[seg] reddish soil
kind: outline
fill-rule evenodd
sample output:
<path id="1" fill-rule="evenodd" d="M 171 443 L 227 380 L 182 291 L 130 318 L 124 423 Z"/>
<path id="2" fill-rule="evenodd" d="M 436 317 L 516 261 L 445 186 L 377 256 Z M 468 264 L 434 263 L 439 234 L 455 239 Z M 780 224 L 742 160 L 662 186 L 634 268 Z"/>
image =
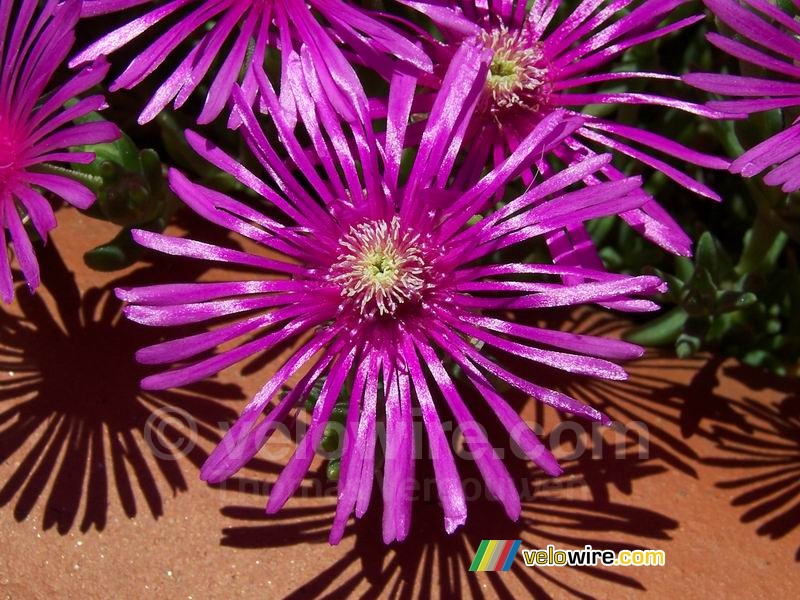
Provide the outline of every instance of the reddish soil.
<path id="1" fill-rule="evenodd" d="M 800 585 L 800 385 L 728 362 L 703 357 L 682 361 L 655 352 L 630 366 L 629 382 L 542 379 L 602 408 L 621 423 L 644 422 L 649 433 L 649 458 L 641 458 L 637 435 L 620 436 L 620 457 L 615 457 L 615 435 L 608 431 L 578 458 L 569 459 L 575 442 L 591 436 L 565 433 L 555 448 L 564 457 L 565 475 L 551 482 L 519 460 L 509 460 L 513 474 L 527 491 L 520 520 L 511 524 L 497 503 L 481 497 L 471 503 L 468 524 L 451 536 L 445 534 L 436 498 L 416 503 L 411 535 L 404 544 L 382 545 L 378 493 L 364 522 L 351 524 L 341 545 L 331 548 L 326 540 L 336 498 L 314 497 L 316 488 L 330 488 L 319 460 L 301 488 L 307 497 L 294 497 L 276 517 L 263 514 L 267 493 L 283 462 L 263 455 L 223 487 L 211 487 L 198 480 L 198 468 L 218 438 L 218 422 L 230 422 L 279 361 L 274 355 L 262 364 L 230 368 L 214 381 L 171 392 L 139 392 L 136 382 L 146 371 L 132 364 L 132 351 L 160 334 L 122 321 L 109 288 L 132 281 L 168 281 L 186 276 L 174 262 L 163 261 L 134 273 L 101 274 L 83 268 L 81 253 L 112 236 L 113 229 L 70 211 L 62 211 L 54 242 L 75 273 L 84 308 L 80 308 L 69 274 L 45 255 L 49 286 L 36 299 L 19 289 L 20 304 L 0 309 L 0 594 L 5 598 L 80 597 L 89 598 L 358 597 L 638 597 L 731 598 L 798 597 Z M 519 557 L 510 573 L 468 573 L 477 545 L 483 539 L 522 539 L 522 547 L 656 548 L 666 550 L 666 567 L 527 568 Z M 151 412 L 172 407 L 186 410 L 198 423 L 195 436 L 173 411 L 160 456 L 171 456 L 170 444 L 191 438 L 197 444 L 180 460 L 157 458 L 146 442 Z M 607 315 L 578 311 L 563 327 L 579 331 L 616 332 L 622 324 Z M 512 398 L 524 415 L 552 431 L 560 419 L 523 398 Z M 273 455 L 287 446 L 279 440 L 268 448 Z M 474 477 L 470 464 L 460 465 L 465 477 Z M 430 477 L 429 468 L 420 465 L 420 478 Z"/>

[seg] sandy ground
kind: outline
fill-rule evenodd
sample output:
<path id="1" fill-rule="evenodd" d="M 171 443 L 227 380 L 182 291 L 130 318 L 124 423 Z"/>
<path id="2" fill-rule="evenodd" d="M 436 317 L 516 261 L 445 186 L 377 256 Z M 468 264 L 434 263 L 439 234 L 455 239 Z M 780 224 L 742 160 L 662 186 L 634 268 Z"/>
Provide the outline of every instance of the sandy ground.
<path id="1" fill-rule="evenodd" d="M 726 361 L 700 358 L 680 362 L 656 353 L 630 366 L 631 380 L 611 383 L 533 375 L 605 410 L 617 421 L 647 434 L 599 432 L 567 425 L 524 398 L 511 398 L 526 417 L 563 434 L 549 438 L 566 467 L 564 475 L 551 481 L 520 460 L 508 461 L 524 495 L 522 517 L 514 524 L 477 487 L 477 476 L 469 462 L 459 465 L 473 491 L 468 524 L 451 536 L 444 534 L 441 511 L 434 496 L 415 503 L 411 536 L 405 543 L 386 546 L 380 541 L 380 508 L 377 491 L 364 521 L 352 523 L 339 547 L 328 546 L 327 536 L 336 499 L 319 460 L 298 493 L 276 517 L 263 514 L 266 496 L 291 448 L 282 438 L 270 443 L 265 453 L 223 486 L 211 487 L 198 480 L 198 468 L 219 437 L 219 423 L 230 422 L 281 357 L 229 369 L 214 381 L 173 392 L 140 392 L 136 383 L 145 371 L 131 363 L 131 353 L 159 334 L 121 321 L 109 287 L 130 282 L 179 279 L 174 263 L 159 263 L 132 274 L 99 274 L 80 268 L 80 253 L 112 236 L 107 226 L 64 210 L 54 242 L 78 274 L 70 295 L 70 274 L 54 268 L 48 284 L 59 289 L 57 311 L 47 289 L 35 301 L 22 289 L 19 303 L 0 315 L 0 596 L 6 598 L 71 598 L 376 597 L 637 597 L 732 598 L 797 597 L 800 588 L 800 397 L 797 382 L 786 382 Z M 666 550 L 666 567 L 527 568 L 519 556 L 509 573 L 471 573 L 467 571 L 481 539 L 522 539 L 522 548 L 654 548 Z M 579 331 L 604 332 L 619 329 L 619 321 L 582 311 L 563 326 Z M 430 468 L 421 464 L 419 479 L 430 479 Z"/>

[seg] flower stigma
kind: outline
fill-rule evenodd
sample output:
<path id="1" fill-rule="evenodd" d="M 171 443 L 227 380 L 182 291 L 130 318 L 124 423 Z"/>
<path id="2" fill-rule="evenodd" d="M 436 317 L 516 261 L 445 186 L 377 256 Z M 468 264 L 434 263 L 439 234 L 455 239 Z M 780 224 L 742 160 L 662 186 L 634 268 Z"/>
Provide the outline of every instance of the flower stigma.
<path id="1" fill-rule="evenodd" d="M 362 315 L 393 315 L 401 304 L 417 298 L 425 285 L 427 268 L 419 235 L 402 230 L 399 219 L 395 216 L 389 223 L 383 220 L 363 222 L 352 227 L 339 241 L 339 251 L 336 262 L 331 269 L 331 280 L 339 286 L 342 297 L 354 300 Z"/>
<path id="2" fill-rule="evenodd" d="M 490 110 L 494 111 L 516 107 L 536 111 L 544 100 L 546 83 L 547 71 L 544 67 L 544 57 L 540 44 L 531 41 L 524 30 L 513 34 L 506 27 L 502 26 L 491 30 L 482 32 L 479 37 L 480 42 L 493 53 L 486 85 L 486 97 Z"/>

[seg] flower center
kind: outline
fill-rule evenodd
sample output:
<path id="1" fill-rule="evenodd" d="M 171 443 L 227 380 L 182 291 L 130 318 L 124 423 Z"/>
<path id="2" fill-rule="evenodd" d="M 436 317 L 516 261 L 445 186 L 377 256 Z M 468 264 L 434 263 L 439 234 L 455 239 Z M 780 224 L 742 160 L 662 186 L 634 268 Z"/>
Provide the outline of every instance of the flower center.
<path id="1" fill-rule="evenodd" d="M 350 228 L 349 232 L 340 239 L 337 260 L 331 269 L 331 280 L 340 286 L 342 296 L 353 300 L 363 315 L 373 315 L 376 311 L 380 315 L 393 314 L 401 304 L 417 297 L 425 285 L 425 274 L 427 267 L 422 255 L 422 246 L 418 235 L 401 229 L 399 220 L 396 216 L 390 223 L 383 221 L 365 222 Z"/>
<path id="2" fill-rule="evenodd" d="M 489 111 L 495 111 L 515 107 L 536 111 L 545 98 L 545 92 L 547 71 L 544 64 L 544 59 L 540 44 L 530 38 L 524 30 L 512 34 L 504 25 L 489 31 L 485 31 L 480 34 L 480 41 L 487 48 L 493 51 L 493 57 L 488 74 L 486 88 L 486 98 Z"/>

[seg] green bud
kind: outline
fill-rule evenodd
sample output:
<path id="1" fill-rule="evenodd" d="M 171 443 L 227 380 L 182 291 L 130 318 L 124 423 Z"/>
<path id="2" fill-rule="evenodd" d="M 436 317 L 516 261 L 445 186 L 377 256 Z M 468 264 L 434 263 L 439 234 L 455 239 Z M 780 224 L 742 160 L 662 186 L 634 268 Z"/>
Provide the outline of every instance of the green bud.
<path id="1" fill-rule="evenodd" d="M 348 405 L 347 399 L 341 400 L 335 404 L 331 414 L 330 421 L 343 425 L 347 417 Z"/>
<path id="2" fill-rule="evenodd" d="M 328 480 L 335 482 L 339 480 L 340 473 L 341 461 L 338 457 L 330 460 L 327 465 L 326 472 Z"/>
<path id="3" fill-rule="evenodd" d="M 753 350 L 747 353 L 742 357 L 742 361 L 749 366 L 758 367 L 764 366 L 770 359 L 770 355 L 766 351 L 758 349 L 759 350 Z"/>
<path id="4" fill-rule="evenodd" d="M 306 399 L 305 404 L 305 408 L 308 413 L 313 412 L 315 406 L 318 400 L 320 394 L 324 385 L 326 377 L 322 376 L 314 383 Z"/>
<path id="5" fill-rule="evenodd" d="M 677 356 L 682 359 L 688 358 L 695 354 L 699 349 L 701 345 L 701 340 L 698 338 L 684 333 L 679 336 L 676 342 L 675 348 Z"/>
<path id="6" fill-rule="evenodd" d="M 339 435 L 337 430 L 331 427 L 326 426 L 320 442 L 320 446 L 325 452 L 332 453 L 338 450 L 339 446 Z"/>
<path id="7" fill-rule="evenodd" d="M 767 321 L 766 330 L 769 335 L 777 335 L 782 328 L 781 323 L 778 319 L 771 319 Z"/>

